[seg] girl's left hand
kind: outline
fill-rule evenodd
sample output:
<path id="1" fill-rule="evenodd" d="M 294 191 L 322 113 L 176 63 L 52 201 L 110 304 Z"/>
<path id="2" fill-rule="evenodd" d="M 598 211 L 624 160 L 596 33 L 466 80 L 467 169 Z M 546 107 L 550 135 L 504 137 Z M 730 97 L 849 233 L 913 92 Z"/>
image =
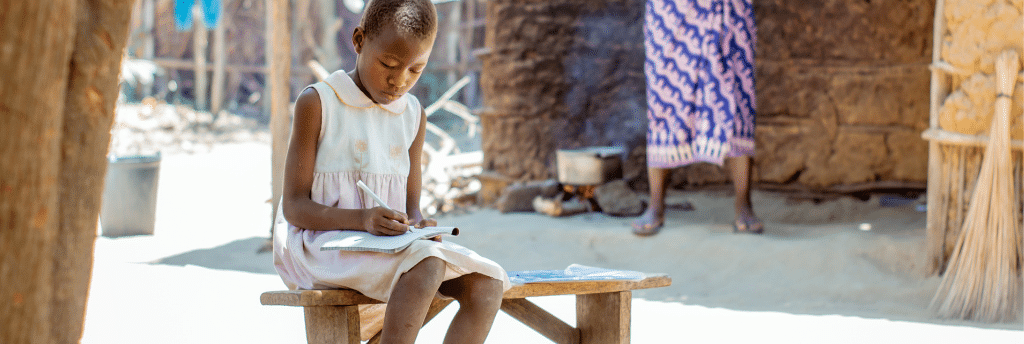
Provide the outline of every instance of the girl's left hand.
<path id="1" fill-rule="evenodd" d="M 437 221 L 433 219 L 422 219 L 413 225 L 417 228 L 423 228 L 429 226 L 437 226 Z M 440 235 L 433 237 L 429 239 L 438 242 L 442 242 L 442 238 L 441 235 Z"/>
<path id="2" fill-rule="evenodd" d="M 437 226 L 437 221 L 433 219 L 422 219 L 416 222 L 414 225 L 417 228 L 423 228 L 429 226 Z"/>

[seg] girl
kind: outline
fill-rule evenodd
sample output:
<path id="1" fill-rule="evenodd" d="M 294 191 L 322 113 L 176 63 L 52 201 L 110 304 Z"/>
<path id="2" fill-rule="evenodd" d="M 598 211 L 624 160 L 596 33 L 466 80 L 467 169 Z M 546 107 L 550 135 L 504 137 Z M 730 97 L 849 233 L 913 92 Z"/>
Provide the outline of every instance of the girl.
<path id="1" fill-rule="evenodd" d="M 284 220 L 274 232 L 275 267 L 290 289 L 350 288 L 387 303 L 382 332 L 382 343 L 413 343 L 435 294 L 456 299 L 461 305 L 445 337 L 445 343 L 483 343 L 501 303 L 502 293 L 510 287 L 507 275 L 499 265 L 465 248 L 449 242 L 419 240 L 404 250 L 394 254 L 346 251 L 320 251 L 325 231 L 342 229 L 361 230 L 377 235 L 396 235 L 405 232 L 410 224 L 419 227 L 437 224 L 434 220 L 424 219 L 419 208 L 421 185 L 421 158 L 426 118 L 423 108 L 414 96 L 406 94 L 415 83 L 426 65 L 436 33 L 436 12 L 430 0 L 373 0 L 368 4 L 352 38 L 357 57 L 355 68 L 350 72 L 336 71 L 324 81 L 306 88 L 297 99 L 292 134 L 285 169 L 285 184 L 282 205 Z M 358 180 L 364 181 L 392 210 L 379 206 L 356 186 Z"/>

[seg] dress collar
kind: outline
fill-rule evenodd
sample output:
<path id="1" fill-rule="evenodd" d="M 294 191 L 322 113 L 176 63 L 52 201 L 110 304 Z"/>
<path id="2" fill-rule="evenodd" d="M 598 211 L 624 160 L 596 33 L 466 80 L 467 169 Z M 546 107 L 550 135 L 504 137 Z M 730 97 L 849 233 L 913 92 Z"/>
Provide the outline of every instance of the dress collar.
<path id="1" fill-rule="evenodd" d="M 344 70 L 338 70 L 331 74 L 324 80 L 333 90 L 335 94 L 342 103 L 348 106 L 360 108 L 366 108 L 379 107 L 393 114 L 399 114 L 403 113 L 408 101 L 408 94 L 403 95 L 393 102 L 389 104 L 379 104 L 375 103 L 361 91 L 349 75 Z"/>

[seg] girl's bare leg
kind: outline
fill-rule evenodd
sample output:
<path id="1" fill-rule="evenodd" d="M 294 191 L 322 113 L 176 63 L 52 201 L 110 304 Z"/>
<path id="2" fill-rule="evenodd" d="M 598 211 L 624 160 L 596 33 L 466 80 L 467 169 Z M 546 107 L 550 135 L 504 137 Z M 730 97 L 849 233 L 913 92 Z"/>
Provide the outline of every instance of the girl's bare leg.
<path id="1" fill-rule="evenodd" d="M 489 332 L 502 301 L 503 289 L 501 281 L 476 273 L 472 273 L 442 283 L 440 289 L 441 294 L 455 298 L 459 303 L 459 308 L 450 325 L 444 340 L 444 344 L 464 344 L 483 343 Z"/>
<path id="2" fill-rule="evenodd" d="M 400 277 L 391 295 L 385 314 L 381 337 L 381 343 L 414 343 L 417 335 L 424 322 L 430 303 L 443 280 L 445 269 L 445 262 L 435 257 L 428 257 L 420 262 Z"/>
<path id="3" fill-rule="evenodd" d="M 759 234 L 763 232 L 763 224 L 753 211 L 750 193 L 751 173 L 751 165 L 752 158 L 749 156 L 727 158 L 727 163 L 730 168 L 735 191 L 735 198 L 734 202 L 735 210 L 735 229 L 739 232 Z"/>
<path id="4" fill-rule="evenodd" d="M 664 222 L 665 205 L 665 195 L 667 188 L 667 180 L 670 169 L 650 167 L 649 165 L 648 170 L 648 174 L 650 194 L 650 203 L 647 209 L 638 220 L 633 222 L 633 232 L 638 235 L 644 236 L 657 234 L 660 230 Z"/>

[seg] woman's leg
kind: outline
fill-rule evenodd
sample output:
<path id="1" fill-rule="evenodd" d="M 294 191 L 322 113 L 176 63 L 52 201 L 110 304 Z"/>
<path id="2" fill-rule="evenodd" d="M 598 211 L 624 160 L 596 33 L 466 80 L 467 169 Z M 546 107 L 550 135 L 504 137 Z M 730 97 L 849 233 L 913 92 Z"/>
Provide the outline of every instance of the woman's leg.
<path id="1" fill-rule="evenodd" d="M 763 232 L 763 224 L 758 218 L 754 212 L 752 205 L 750 194 L 752 159 L 750 156 L 728 157 L 727 162 L 731 171 L 735 192 L 735 198 L 734 202 L 735 210 L 735 230 L 739 232 L 759 234 Z"/>
<path id="2" fill-rule="evenodd" d="M 435 257 L 428 257 L 420 262 L 400 277 L 391 295 L 385 314 L 381 337 L 381 343 L 413 343 L 426 317 L 430 303 L 443 280 L 445 271 L 445 262 Z"/>
<path id="3" fill-rule="evenodd" d="M 643 236 L 658 234 L 664 222 L 665 202 L 665 195 L 667 188 L 667 180 L 670 169 L 662 168 L 657 168 L 648 166 L 648 174 L 650 194 L 650 203 L 641 218 L 633 222 L 633 232 L 638 235 Z"/>
<path id="4" fill-rule="evenodd" d="M 455 298 L 459 303 L 459 309 L 453 319 L 445 336 L 444 343 L 448 344 L 477 343 L 483 343 L 487 336 L 501 304 L 503 292 L 502 282 L 478 273 L 472 273 L 442 283 L 439 291 L 443 294 Z"/>

